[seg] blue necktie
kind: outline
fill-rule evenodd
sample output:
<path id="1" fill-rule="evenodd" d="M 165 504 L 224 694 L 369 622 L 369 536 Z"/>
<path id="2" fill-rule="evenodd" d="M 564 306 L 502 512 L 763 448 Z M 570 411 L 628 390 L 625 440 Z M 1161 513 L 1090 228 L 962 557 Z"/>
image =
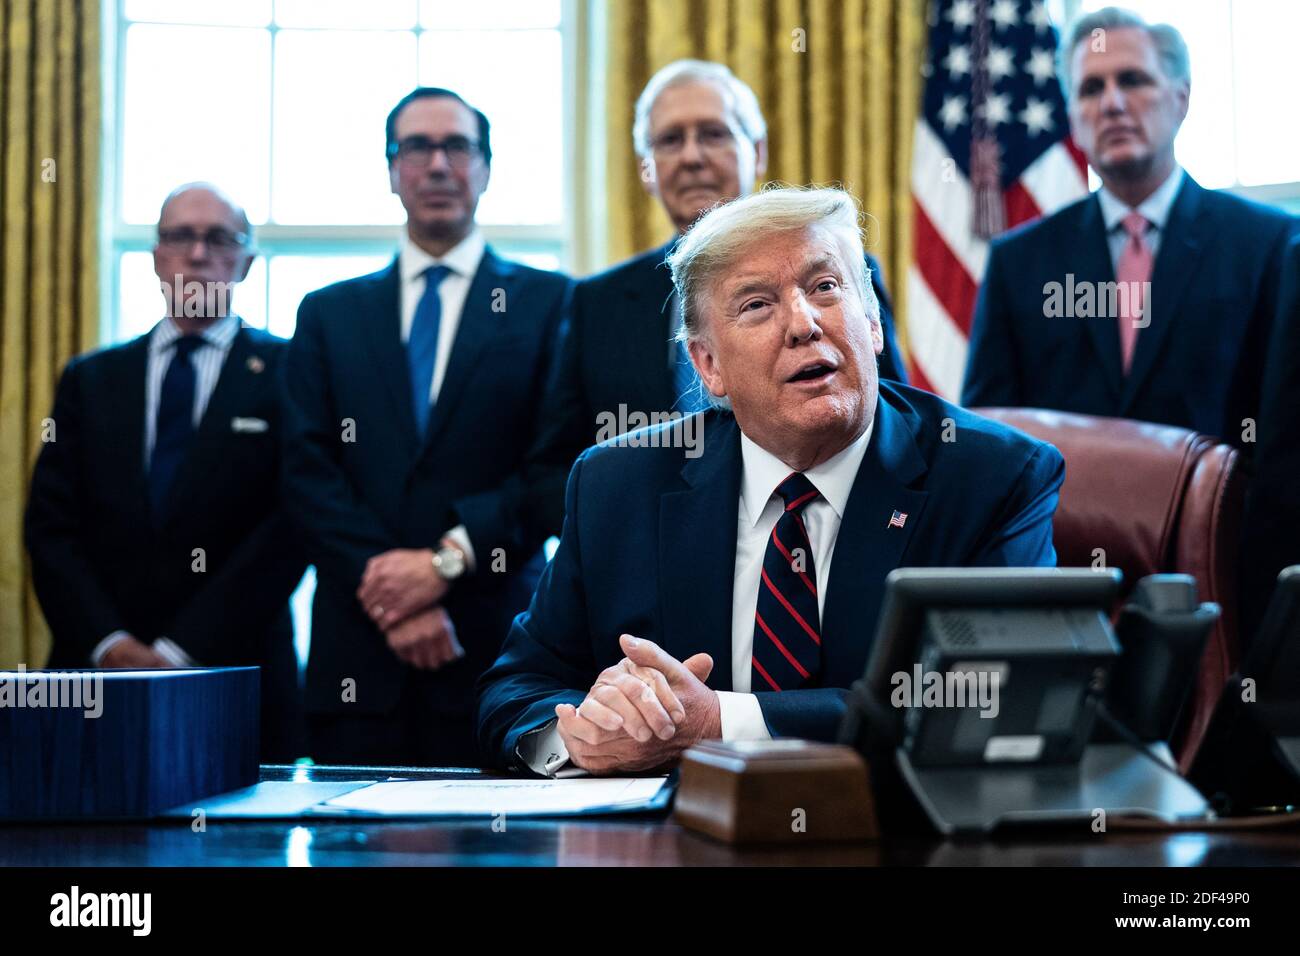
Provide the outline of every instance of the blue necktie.
<path id="1" fill-rule="evenodd" d="M 199 335 L 185 335 L 174 341 L 175 352 L 163 378 L 156 418 L 155 440 L 150 463 L 149 488 L 151 511 L 156 522 L 161 520 L 165 504 L 179 466 L 190 444 L 194 433 L 193 418 L 196 388 L 196 372 L 191 359 L 192 354 L 205 340 Z"/>
<path id="2" fill-rule="evenodd" d="M 430 396 L 436 360 L 441 316 L 440 283 L 451 271 L 447 266 L 430 266 L 425 272 L 426 288 L 416 308 L 407 343 L 407 358 L 411 384 L 414 415 L 418 437 L 424 438 L 431 410 Z"/>
<path id="3" fill-rule="evenodd" d="M 763 562 L 756 611 L 753 643 L 751 692 L 788 690 L 817 685 L 820 668 L 820 624 L 816 577 L 811 543 L 801 516 L 802 509 L 820 494 L 804 474 L 796 472 L 788 476 L 776 490 L 783 503 L 783 509 L 769 539 Z"/>

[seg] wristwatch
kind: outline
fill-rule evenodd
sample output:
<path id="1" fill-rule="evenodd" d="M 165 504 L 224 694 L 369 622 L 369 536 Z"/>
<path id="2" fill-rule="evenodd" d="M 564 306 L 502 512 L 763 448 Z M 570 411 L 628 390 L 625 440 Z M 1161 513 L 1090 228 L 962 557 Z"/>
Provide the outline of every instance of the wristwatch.
<path id="1" fill-rule="evenodd" d="M 464 574 L 466 567 L 465 554 L 457 547 L 444 544 L 432 554 L 432 562 L 435 572 L 448 581 L 454 581 Z"/>

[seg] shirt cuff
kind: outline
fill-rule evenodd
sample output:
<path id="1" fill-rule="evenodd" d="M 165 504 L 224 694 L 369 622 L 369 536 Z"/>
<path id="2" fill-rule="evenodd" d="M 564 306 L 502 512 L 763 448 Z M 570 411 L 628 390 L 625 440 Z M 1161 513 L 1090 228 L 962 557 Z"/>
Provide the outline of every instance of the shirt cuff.
<path id="1" fill-rule="evenodd" d="M 474 551 L 466 527 L 462 524 L 453 528 L 446 533 L 444 537 L 450 540 L 465 553 L 466 571 L 473 572 L 476 566 Z"/>
<path id="2" fill-rule="evenodd" d="M 548 723 L 522 735 L 516 744 L 516 756 L 527 766 L 536 773 L 546 776 L 553 776 L 569 764 L 569 754 L 558 729 L 558 717 Z"/>
<path id="3" fill-rule="evenodd" d="M 132 635 L 125 630 L 120 629 L 111 633 L 100 641 L 93 649 L 90 655 L 90 661 L 94 667 L 103 667 L 103 659 L 111 648 Z"/>
<path id="4" fill-rule="evenodd" d="M 152 644 L 153 650 L 175 667 L 195 667 L 195 662 L 187 653 L 171 640 L 165 637 L 158 637 Z"/>
<path id="5" fill-rule="evenodd" d="M 772 739 L 762 714 L 761 706 L 755 694 L 718 691 L 717 696 L 719 701 L 722 738 L 724 742 L 747 740 L 767 740 Z"/>

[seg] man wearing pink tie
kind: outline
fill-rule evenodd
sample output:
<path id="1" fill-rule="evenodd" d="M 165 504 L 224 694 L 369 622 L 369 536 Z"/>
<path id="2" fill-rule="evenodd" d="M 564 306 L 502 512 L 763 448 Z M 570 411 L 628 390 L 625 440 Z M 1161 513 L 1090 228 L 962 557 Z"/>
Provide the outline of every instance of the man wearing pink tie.
<path id="1" fill-rule="evenodd" d="M 1190 64 L 1186 44 L 1173 26 L 1148 24 L 1132 12 L 1109 7 L 1078 20 L 1061 48 L 1072 135 L 1103 183 L 1093 195 L 992 242 L 975 310 L 962 399 L 967 406 L 1029 406 L 1179 425 L 1250 447 L 1257 410 L 1266 336 L 1276 305 L 1283 252 L 1298 223 L 1284 212 L 1199 186 L 1175 161 L 1174 141 L 1190 103 Z"/>

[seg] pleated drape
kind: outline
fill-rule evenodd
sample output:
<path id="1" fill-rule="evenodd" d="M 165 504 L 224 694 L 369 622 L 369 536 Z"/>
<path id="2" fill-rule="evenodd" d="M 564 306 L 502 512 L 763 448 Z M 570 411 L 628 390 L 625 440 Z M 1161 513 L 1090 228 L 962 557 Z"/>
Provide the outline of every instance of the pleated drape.
<path id="1" fill-rule="evenodd" d="M 41 666 L 48 655 L 49 634 L 31 590 L 22 534 L 22 518 L 32 466 L 43 442 L 52 436 L 42 422 L 50 413 L 59 373 L 69 358 L 96 345 L 98 330 L 98 248 L 100 104 L 100 3 L 96 0 L 3 0 L 0 28 L 0 238 L 0 667 Z"/>

